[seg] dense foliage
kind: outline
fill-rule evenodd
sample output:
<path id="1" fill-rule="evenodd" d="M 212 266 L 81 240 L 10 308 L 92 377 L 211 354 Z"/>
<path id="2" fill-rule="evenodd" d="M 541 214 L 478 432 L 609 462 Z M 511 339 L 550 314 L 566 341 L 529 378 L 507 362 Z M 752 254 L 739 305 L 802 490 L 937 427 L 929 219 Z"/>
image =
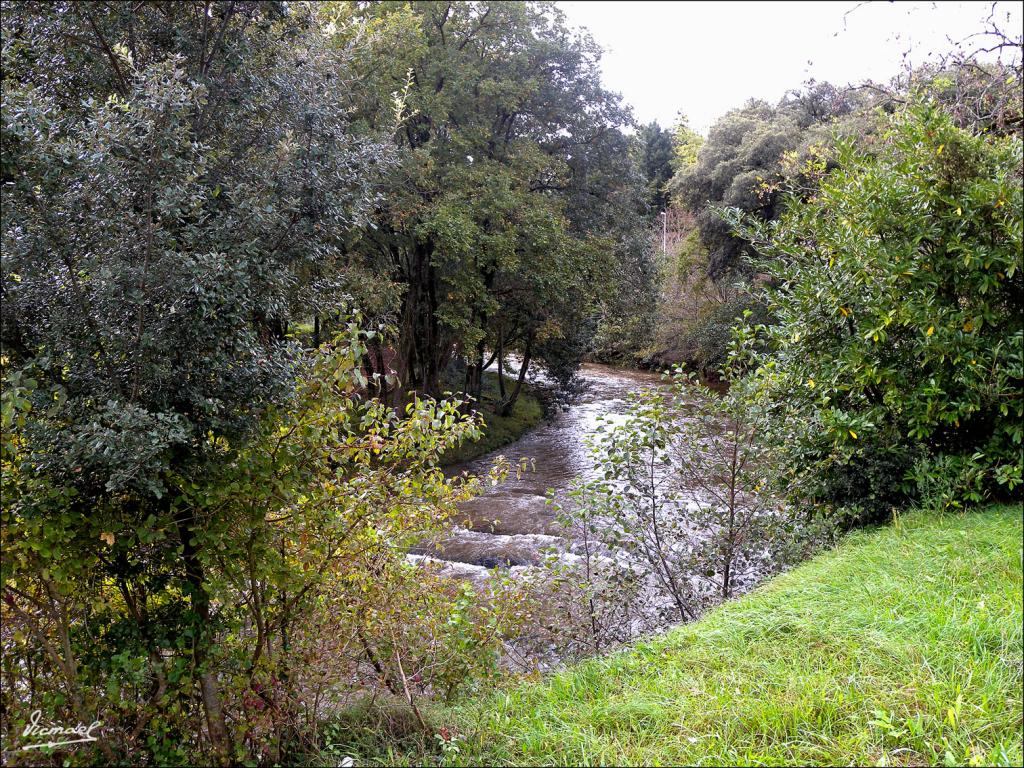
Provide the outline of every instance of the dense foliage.
<path id="1" fill-rule="evenodd" d="M 361 394 L 359 366 L 368 342 L 353 324 L 335 346 L 303 361 L 294 391 L 284 403 L 267 409 L 253 438 L 240 446 L 210 432 L 206 470 L 176 473 L 166 509 L 124 493 L 97 501 L 83 511 L 84 493 L 39 471 L 30 428 L 50 419 L 32 403 L 36 381 L 9 381 L 4 393 L 4 703 L 7 734 L 19 731 L 34 707 L 57 719 L 88 722 L 101 712 L 105 735 L 97 746 L 106 760 L 176 764 L 246 760 L 273 761 L 316 745 L 319 707 L 337 707 L 362 688 L 380 686 L 405 695 L 410 705 L 426 689 L 450 695 L 480 674 L 492 673 L 508 621 L 508 602 L 481 603 L 474 595 L 405 562 L 404 551 L 424 537 L 443 529 L 457 501 L 472 493 L 476 480 L 446 478 L 437 465 L 438 456 L 479 429 L 476 422 L 460 414 L 457 402 L 414 401 L 402 414 Z"/>
<path id="2" fill-rule="evenodd" d="M 26 61 L 48 55 L 79 27 L 74 17 L 98 10 L 85 5 L 76 9 L 45 9 L 10 19 L 16 34 L 5 49 L 3 229 L 3 349 L 10 368 L 29 367 L 47 397 L 59 390 L 63 404 L 56 424 L 32 431 L 33 449 L 57 478 L 90 488 L 89 494 L 136 491 L 155 496 L 167 494 L 166 473 L 201 458 L 208 431 L 233 439 L 245 434 L 262 407 L 287 390 L 289 351 L 282 332 L 297 271 L 310 262 L 328 259 L 344 231 L 364 220 L 373 199 L 367 188 L 386 148 L 348 137 L 343 107 L 345 88 L 324 75 L 343 61 L 344 51 L 328 51 L 296 21 L 276 21 L 254 7 L 220 20 L 221 51 L 209 51 L 200 67 L 217 73 L 204 79 L 189 44 L 199 44 L 199 21 L 176 7 L 160 14 L 147 7 L 133 20 L 140 50 L 84 62 L 116 80 L 113 92 L 69 88 L 61 66 L 20 76 Z M 168 51 L 156 48 L 171 27 L 178 31 Z M 64 47 L 63 56 L 86 56 L 87 48 Z M 302 52 L 284 38 L 302 33 Z M 112 26 L 121 21 L 113 8 L 105 20 Z"/>
<path id="3" fill-rule="evenodd" d="M 439 457 L 480 431 L 463 402 L 417 398 L 427 360 L 460 353 L 479 373 L 484 339 L 541 359 L 568 379 L 598 318 L 597 276 L 615 279 L 617 258 L 640 205 L 616 205 L 632 197 L 626 138 L 612 128 L 628 116 L 599 90 L 590 43 L 575 41 L 539 8 L 521 5 L 459 6 L 449 24 L 426 34 L 434 7 L 191 2 L 187 3 L 3 4 L 2 274 L 4 634 L 3 732 L 15 733 L 37 706 L 55 720 L 90 722 L 103 711 L 112 736 L 95 745 L 107 762 L 277 761 L 308 745 L 324 702 L 363 687 L 382 687 L 409 700 L 425 691 L 451 693 L 495 664 L 506 624 L 501 606 L 403 564 L 411 543 L 437 532 L 474 484 L 442 475 Z M 397 320 L 397 360 L 409 351 L 407 313 L 387 314 L 399 300 L 415 315 L 414 329 L 446 328 L 393 376 L 384 376 L 392 336 L 364 330 Z M 423 258 L 411 274 L 370 259 L 369 240 L 394 236 L 381 255 Z M 289 326 L 313 316 L 315 346 L 343 331 L 334 346 L 303 351 Z M 450 91 L 434 87 L 445 72 L 460 73 Z M 507 56 L 529 42 L 539 58 Z M 445 299 L 428 306 L 415 303 L 418 291 Z M 414 54 L 410 71 L 389 53 Z M 490 78 L 490 65 L 507 66 L 501 79 Z M 370 396 L 397 391 L 392 403 Z"/>
<path id="4" fill-rule="evenodd" d="M 769 321 L 765 306 L 757 297 L 756 284 L 766 277 L 751 266 L 752 245 L 721 216 L 722 206 L 734 207 L 762 221 L 772 221 L 782 213 L 786 183 L 814 184 L 813 174 L 808 178 L 808 167 L 816 168 L 828 154 L 825 150 L 836 138 L 854 136 L 864 141 L 874 132 L 877 119 L 868 107 L 879 98 L 871 93 L 810 81 L 801 88 L 789 92 L 776 106 L 756 100 L 726 114 L 713 125 L 706 140 L 688 127 L 683 117 L 675 128 L 674 174 L 667 185 L 673 199 L 667 220 L 670 244 L 662 265 L 662 291 L 654 356 L 662 365 L 685 363 L 710 377 L 725 363 L 732 324 L 749 309 L 752 323 Z"/>
<path id="5" fill-rule="evenodd" d="M 649 205 L 656 211 L 664 211 L 668 204 L 668 193 L 666 186 L 673 174 L 675 158 L 674 136 L 671 131 L 662 128 L 654 122 L 644 126 L 639 130 L 637 138 L 637 150 L 640 156 L 639 166 L 647 181 Z"/>
<path id="6" fill-rule="evenodd" d="M 632 164 L 629 139 L 622 130 L 632 122 L 625 106 L 599 84 L 598 49 L 590 38 L 567 30 L 559 12 L 548 4 L 486 3 L 413 3 L 407 11 L 391 5 L 370 5 L 357 13 L 377 23 L 411 13 L 413 29 L 386 69 L 392 76 L 378 87 L 405 91 L 404 123 L 395 136 L 401 158 L 386 187 L 387 203 L 351 248 L 351 259 L 394 281 L 401 294 L 383 313 L 397 326 L 399 338 L 393 359 L 379 363 L 393 367 L 407 387 L 435 396 L 443 389 L 446 370 L 462 370 L 461 388 L 479 401 L 484 369 L 495 360 L 503 370 L 506 355 L 518 354 L 522 377 L 537 360 L 564 385 L 586 354 L 602 316 L 620 316 L 623 303 L 638 290 L 654 294 L 641 280 L 623 281 L 644 272 L 646 242 L 636 236 L 642 229 L 644 182 Z M 612 307 L 603 302 L 620 282 L 631 286 Z M 366 118 L 375 124 L 393 119 L 386 109 Z M 507 396 L 506 413 L 520 390 L 518 386 Z"/>
<path id="7" fill-rule="evenodd" d="M 791 472 L 814 476 L 819 484 L 816 494 L 843 504 L 860 505 L 872 518 L 884 514 L 910 490 L 905 481 L 916 475 L 928 487 L 942 480 L 947 504 L 1020 491 L 1024 405 L 1024 275 L 1022 271 L 1022 145 L 1019 136 L 989 137 L 959 129 L 944 110 L 929 102 L 897 114 L 871 155 L 846 142 L 834 159 L 838 166 L 809 199 L 792 198 L 783 217 L 771 225 L 750 224 L 741 229 L 765 256 L 757 264 L 772 275 L 778 288 L 765 293 L 777 323 L 766 330 L 767 353 L 755 375 L 763 398 L 775 404 L 779 422 L 800 427 L 800 438 L 789 441 Z"/>
<path id="8" fill-rule="evenodd" d="M 915 94 L 926 93 L 944 108 L 956 125 L 968 131 L 1004 135 L 1021 133 L 1021 65 L 979 61 L 974 55 L 958 50 L 933 63 L 905 71 L 884 86 L 870 81 L 841 88 L 813 80 L 790 92 L 776 105 L 753 101 L 719 119 L 704 142 L 681 119 L 675 130 L 675 172 L 667 186 L 672 195 L 669 241 L 673 243 L 662 264 L 663 284 L 653 356 L 665 365 L 685 362 L 712 376 L 725 359 L 731 324 L 748 308 L 753 322 L 770 322 L 770 316 L 759 296 L 758 284 L 770 277 L 752 257 L 757 249 L 720 214 L 723 207 L 735 208 L 762 222 L 778 220 L 785 208 L 787 192 L 810 197 L 824 172 L 837 166 L 832 148 L 842 141 L 854 141 L 864 152 L 873 152 L 887 115 L 903 110 Z M 987 32 L 996 49 L 1020 49 L 1020 42 L 996 29 Z"/>
<path id="9" fill-rule="evenodd" d="M 773 106 L 756 101 L 726 115 L 704 140 L 686 125 L 637 127 L 620 97 L 601 86 L 598 47 L 550 2 L 3 2 L 0 186 L 0 291 L 2 599 L 0 725 L 7 763 L 289 764 L 324 746 L 323 721 L 360 699 L 401 701 L 419 738 L 436 737 L 419 699 L 450 699 L 495 677 L 511 649 L 546 643 L 545 652 L 588 653 L 698 612 L 745 589 L 807 543 L 810 503 L 878 519 L 915 494 L 944 507 L 1020 493 L 1024 371 L 1020 69 L 945 62 L 892 89 L 853 90 L 811 82 Z M 406 556 L 450 535 L 456 506 L 510 470 L 501 458 L 480 478 L 441 469 L 483 430 L 485 403 L 502 422 L 490 438 L 541 419 L 540 405 L 514 411 L 531 370 L 541 367 L 560 397 L 586 358 L 622 362 L 689 359 L 725 380 L 720 394 L 679 373 L 659 392 L 637 393 L 614 419 L 599 422 L 590 445 L 598 473 L 578 480 L 558 519 L 582 550 L 542 584 L 489 573 L 484 587 L 445 578 L 430 558 Z M 11 749 L 34 709 L 53 722 L 104 722 L 104 739 L 67 752 Z M 519 632 L 524 622 L 545 623 L 551 635 Z"/>
<path id="10" fill-rule="evenodd" d="M 750 252 L 747 242 L 736 235 L 718 213 L 716 208 L 722 205 L 738 208 L 763 220 L 771 220 L 778 215 L 781 196 L 773 183 L 783 176 L 785 154 L 798 151 L 805 152 L 815 143 L 827 138 L 829 133 L 821 128 L 851 113 L 863 102 L 856 93 L 813 81 L 803 90 L 793 91 L 776 106 L 756 101 L 729 113 L 712 126 L 693 163 L 684 167 L 671 181 L 670 188 L 679 201 L 696 214 L 702 244 L 708 251 L 707 271 L 714 279 L 722 279 L 730 273 L 746 271 L 747 265 L 743 257 Z"/>
<path id="11" fill-rule="evenodd" d="M 310 12 L 293 13 L 277 4 L 244 3 L 227 6 L 177 5 L 10 4 L 4 6 L 3 214 L 4 490 L 4 596 L 35 642 L 9 671 L 23 673 L 45 658 L 48 666 L 27 692 L 23 682 L 4 687 L 10 696 L 52 697 L 53 712 L 88 722 L 100 670 L 109 670 L 108 696 L 135 674 L 137 696 L 121 698 L 129 743 L 148 727 L 153 757 L 183 734 L 156 713 L 191 712 L 190 690 L 169 694 L 166 681 L 181 681 L 186 664 L 203 704 L 213 753 L 226 759 L 230 738 L 209 651 L 220 638 L 211 559 L 224 518 L 187 500 L 188 489 L 245 444 L 271 407 L 292 396 L 295 353 L 283 335 L 298 279 L 309 264 L 330 259 L 344 233 L 364 220 L 374 200 L 370 186 L 388 152 L 381 144 L 351 136 L 346 117 L 347 86 L 329 73 L 360 53 L 354 48 L 328 48 Z M 110 637 L 106 644 L 90 645 L 89 636 Z"/>
<path id="12" fill-rule="evenodd" d="M 704 143 L 705 138 L 690 127 L 687 117 L 680 113 L 677 117 L 677 121 L 672 130 L 672 143 L 673 151 L 671 163 L 674 173 L 681 173 L 697 162 L 700 150 Z"/>

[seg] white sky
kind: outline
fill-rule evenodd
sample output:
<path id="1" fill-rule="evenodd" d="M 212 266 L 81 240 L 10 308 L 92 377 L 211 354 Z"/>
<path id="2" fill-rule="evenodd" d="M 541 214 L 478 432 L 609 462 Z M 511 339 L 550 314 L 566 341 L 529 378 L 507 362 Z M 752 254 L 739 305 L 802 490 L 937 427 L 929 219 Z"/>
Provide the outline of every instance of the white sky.
<path id="1" fill-rule="evenodd" d="M 957 41 L 982 30 L 992 2 L 829 2 L 597 2 L 591 0 L 562 0 L 558 3 L 570 25 L 586 27 L 606 52 L 601 59 L 605 86 L 622 94 L 642 124 L 656 119 L 664 128 L 672 125 L 680 109 L 688 116 L 692 127 L 704 134 L 716 118 L 754 96 L 773 102 L 811 77 L 841 85 L 872 79 L 884 83 L 900 71 L 908 47 L 915 66 L 934 54 L 952 50 L 947 37 Z M 1020 34 L 1023 3 L 997 2 L 996 15 L 1004 31 Z"/>

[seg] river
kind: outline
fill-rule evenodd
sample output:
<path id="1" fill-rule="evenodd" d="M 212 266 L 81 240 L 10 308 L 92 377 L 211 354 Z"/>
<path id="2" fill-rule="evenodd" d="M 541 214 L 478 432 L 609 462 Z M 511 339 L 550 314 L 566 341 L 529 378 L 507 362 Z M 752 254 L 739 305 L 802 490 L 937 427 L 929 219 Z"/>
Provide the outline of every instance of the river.
<path id="1" fill-rule="evenodd" d="M 567 492 L 573 479 L 593 469 L 593 464 L 584 443 L 585 437 L 593 431 L 599 417 L 611 417 L 624 411 L 628 394 L 642 389 L 660 386 L 660 374 L 619 369 L 599 364 L 585 364 L 578 374 L 584 386 L 577 400 L 514 443 L 450 469 L 451 473 L 468 472 L 476 474 L 485 472 L 498 454 L 505 455 L 514 466 L 523 458 L 531 460 L 534 468 L 517 476 L 513 473 L 502 483 L 460 506 L 460 523 L 450 535 L 416 552 L 443 561 L 443 572 L 479 583 L 487 579 L 494 567 L 534 567 L 542 561 L 545 551 L 553 548 L 563 550 L 572 546 L 560 533 L 547 497 L 550 490 L 559 498 Z"/>

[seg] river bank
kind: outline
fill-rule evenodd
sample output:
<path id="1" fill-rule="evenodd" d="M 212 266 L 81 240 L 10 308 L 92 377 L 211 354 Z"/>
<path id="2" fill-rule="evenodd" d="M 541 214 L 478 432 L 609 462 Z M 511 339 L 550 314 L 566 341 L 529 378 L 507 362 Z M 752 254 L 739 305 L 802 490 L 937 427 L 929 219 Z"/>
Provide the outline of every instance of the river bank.
<path id="1" fill-rule="evenodd" d="M 534 386 L 528 383 L 524 384 L 510 415 L 504 416 L 495 409 L 501 400 L 496 372 L 485 371 L 483 375 L 483 387 L 481 411 L 484 421 L 483 436 L 477 441 L 464 443 L 460 446 L 445 453 L 442 462 L 445 467 L 464 463 L 493 452 L 520 439 L 523 435 L 541 423 L 545 416 L 544 408 Z M 506 376 L 507 387 L 511 388 L 514 384 L 513 380 Z"/>

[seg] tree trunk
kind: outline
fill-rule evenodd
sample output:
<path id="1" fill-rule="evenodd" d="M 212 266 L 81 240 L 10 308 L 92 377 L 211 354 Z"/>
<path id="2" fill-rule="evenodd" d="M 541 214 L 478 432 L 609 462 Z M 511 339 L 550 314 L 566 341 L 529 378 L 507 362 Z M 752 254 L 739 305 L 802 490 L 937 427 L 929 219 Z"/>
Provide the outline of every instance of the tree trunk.
<path id="1" fill-rule="evenodd" d="M 483 377 L 485 346 L 485 342 L 482 338 L 477 345 L 476 354 L 475 377 L 473 393 L 478 408 L 482 407 L 482 397 Z"/>
<path id="2" fill-rule="evenodd" d="M 737 500 L 736 491 L 739 480 L 739 469 L 738 465 L 739 451 L 739 422 L 735 418 L 732 423 L 733 438 L 731 454 L 729 482 L 728 513 L 728 529 L 723 570 L 722 597 L 727 600 L 731 595 L 731 567 L 734 555 L 735 537 L 735 516 Z"/>
<path id="3" fill-rule="evenodd" d="M 228 765 L 232 763 L 230 741 L 220 700 L 219 691 L 215 673 L 207 671 L 200 675 L 200 688 L 210 740 L 214 751 L 214 757 L 218 765 Z"/>
<path id="4" fill-rule="evenodd" d="M 415 373 L 413 360 L 414 356 L 416 327 L 414 299 L 411 295 L 414 290 L 411 285 L 403 296 L 398 332 L 397 344 L 392 365 L 397 380 L 394 387 L 391 405 L 399 410 L 405 404 L 407 392 L 414 388 Z"/>
<path id="5" fill-rule="evenodd" d="M 424 374 L 424 393 L 432 397 L 438 397 L 441 389 L 440 382 L 440 374 L 447 362 L 447 351 L 442 343 L 441 332 L 437 318 L 438 305 L 436 288 L 437 276 L 432 261 L 429 257 L 425 256 L 426 310 L 425 326 L 426 334 L 424 356 L 426 367 Z"/>
<path id="6" fill-rule="evenodd" d="M 384 358 L 382 345 L 379 342 L 372 345 L 373 353 L 375 357 L 377 369 L 380 373 L 378 395 L 383 402 L 389 402 L 390 392 L 390 386 L 387 381 L 388 371 Z"/>
<path id="7" fill-rule="evenodd" d="M 207 651 L 211 641 L 209 636 L 210 618 L 209 597 L 204 588 L 204 575 L 202 565 L 199 559 L 191 526 L 195 521 L 189 512 L 175 520 L 183 549 L 182 556 L 185 571 L 186 587 L 197 621 L 193 652 L 195 666 L 202 670 L 207 658 Z M 214 672 L 208 669 L 201 672 L 199 677 L 201 697 L 210 740 L 217 765 L 226 765 L 231 762 L 232 748 L 220 699 L 216 676 Z"/>
<path id="8" fill-rule="evenodd" d="M 506 390 L 504 378 L 504 351 L 503 347 L 504 339 L 503 326 L 499 325 L 497 340 L 497 348 L 496 352 L 497 358 L 497 371 L 500 403 L 504 403 L 506 399 Z"/>
<path id="9" fill-rule="evenodd" d="M 532 352 L 532 343 L 533 339 L 532 334 L 527 337 L 520 369 L 516 383 L 509 398 L 503 402 L 500 411 L 502 416 L 510 416 L 517 400 L 530 365 Z"/>
<path id="10" fill-rule="evenodd" d="M 731 556 L 727 555 L 724 562 L 723 574 L 722 595 L 723 599 L 728 599 L 731 595 Z"/>

